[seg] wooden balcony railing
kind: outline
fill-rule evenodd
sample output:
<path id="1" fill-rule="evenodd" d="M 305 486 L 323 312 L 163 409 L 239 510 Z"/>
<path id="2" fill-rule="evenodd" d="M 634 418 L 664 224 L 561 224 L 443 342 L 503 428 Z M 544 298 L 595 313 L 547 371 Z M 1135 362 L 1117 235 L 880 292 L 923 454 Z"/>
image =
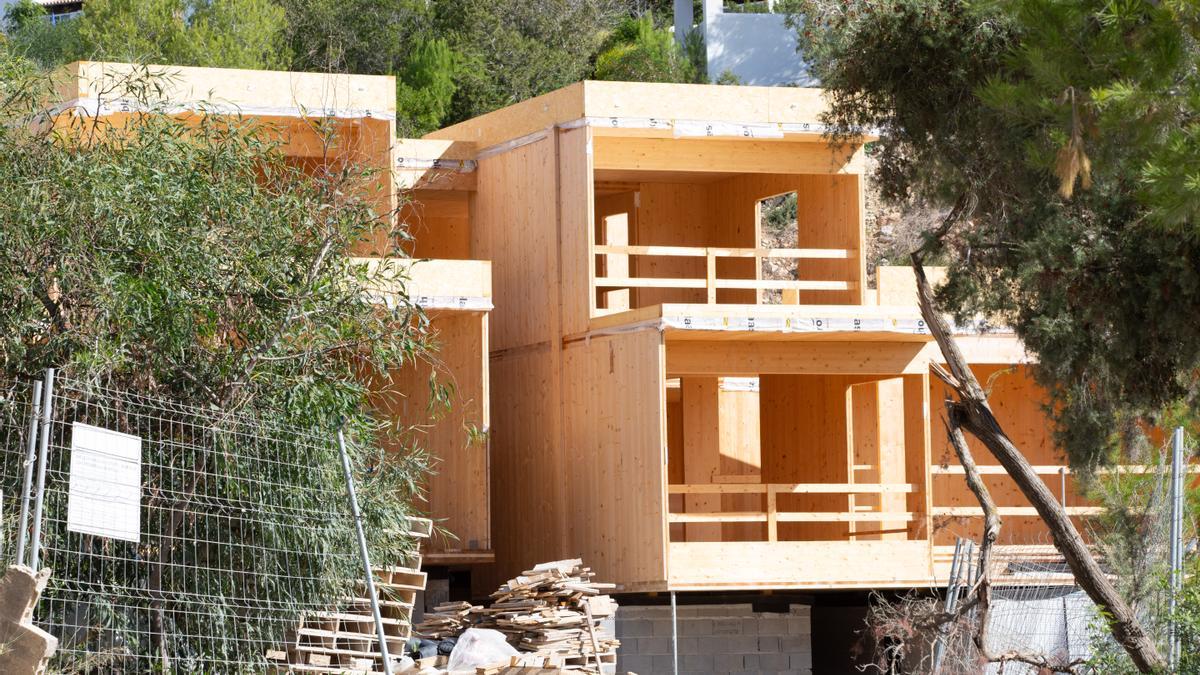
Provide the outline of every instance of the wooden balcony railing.
<path id="1" fill-rule="evenodd" d="M 1072 496 L 1067 484 L 1067 477 L 1073 473 L 1069 466 L 1062 465 L 1032 465 L 1032 470 L 1040 476 L 1059 476 L 1058 487 L 1059 497 L 1068 516 L 1077 517 L 1101 516 L 1104 511 L 1103 507 L 1090 505 L 1067 505 Z M 977 506 L 941 506 L 935 505 L 931 512 L 934 517 L 963 518 L 982 518 L 984 514 L 982 508 Z M 1143 465 L 1116 465 L 1096 469 L 1097 474 L 1129 474 L 1140 475 L 1156 472 L 1158 467 Z M 1032 506 L 997 506 L 997 515 L 1004 517 L 1036 517 L 1038 514 Z M 965 471 L 961 465 L 934 465 L 930 467 L 932 475 L 965 475 Z M 1001 465 L 978 465 L 979 475 L 1006 475 L 1007 471 Z M 1187 472 L 1191 474 L 1200 474 L 1200 464 L 1187 467 Z"/>
<path id="2" fill-rule="evenodd" d="M 763 258 L 777 258 L 803 260 L 853 259 L 857 252 L 851 249 L 800 249 L 796 248 L 778 249 L 709 247 L 611 245 L 598 245 L 593 248 L 596 255 L 621 255 L 628 256 L 704 258 L 706 262 L 704 278 L 650 277 L 596 277 L 595 282 L 597 288 L 705 289 L 708 304 L 716 304 L 717 289 L 801 291 L 843 291 L 856 289 L 856 282 L 843 280 L 771 280 L 718 278 L 717 259 L 751 258 L 755 260 L 755 269 L 760 269 Z"/>
<path id="3" fill-rule="evenodd" d="M 668 486 L 669 494 L 700 496 L 741 495 L 765 495 L 765 508 L 761 511 L 668 513 L 668 523 L 767 523 L 767 542 L 778 542 L 778 523 L 804 523 L 911 522 L 914 518 L 914 513 L 890 511 L 802 512 L 779 511 L 777 495 L 796 494 L 846 495 L 861 494 L 904 494 L 914 492 L 917 486 L 911 484 L 881 484 L 863 483 L 845 484 L 822 483 L 786 484 L 673 484 Z"/>

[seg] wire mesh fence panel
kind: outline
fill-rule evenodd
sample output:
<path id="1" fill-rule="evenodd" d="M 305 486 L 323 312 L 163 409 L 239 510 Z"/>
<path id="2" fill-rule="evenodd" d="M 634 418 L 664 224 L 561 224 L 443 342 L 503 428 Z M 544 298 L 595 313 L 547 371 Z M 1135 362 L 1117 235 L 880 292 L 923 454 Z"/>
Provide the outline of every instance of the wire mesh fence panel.
<path id="1" fill-rule="evenodd" d="M 351 593 L 363 573 L 354 540 L 335 434 L 286 427 L 254 417 L 198 409 L 59 378 L 55 385 L 49 437 L 40 566 L 54 571 L 37 611 L 36 622 L 61 640 L 53 669 L 63 672 L 155 672 L 258 673 L 267 670 L 266 652 L 285 644 L 301 617 L 328 609 Z M 4 450 L 10 456 L 19 445 L 5 439 Z"/>
<path id="2" fill-rule="evenodd" d="M 22 498 L 27 470 L 26 464 L 29 439 L 29 420 L 32 410 L 31 403 L 33 388 L 29 383 L 0 381 L 0 489 L 4 497 L 0 500 L 0 561 L 5 567 L 16 562 L 22 509 Z"/>

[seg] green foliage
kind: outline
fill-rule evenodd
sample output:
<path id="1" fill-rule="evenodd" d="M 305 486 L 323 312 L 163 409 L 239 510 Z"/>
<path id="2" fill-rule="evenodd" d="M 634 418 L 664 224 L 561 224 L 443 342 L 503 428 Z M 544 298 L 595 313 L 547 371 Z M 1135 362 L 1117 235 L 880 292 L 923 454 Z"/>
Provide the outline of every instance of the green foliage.
<path id="1" fill-rule="evenodd" d="M 284 11 L 271 0 L 88 0 L 83 17 L 51 25 L 41 20 L 25 20 L 29 12 L 21 4 L 9 9 L 10 37 L 15 49 L 46 67 L 81 59 L 152 62 L 165 64 L 264 69 L 284 67 L 288 61 L 283 50 Z"/>
<path id="2" fill-rule="evenodd" d="M 1058 436 L 1075 466 L 1083 468 L 1112 459 L 1168 406 L 1181 405 L 1195 418 L 1200 369 L 1200 333 L 1193 318 L 1200 310 L 1199 181 L 1193 180 L 1197 155 L 1195 127 L 1200 112 L 1198 7 L 1195 3 L 1023 0 L 972 3 L 961 0 L 789 0 L 790 22 L 799 32 L 803 56 L 831 95 L 827 121 L 843 135 L 867 126 L 880 129 L 878 180 L 886 197 L 944 207 L 963 195 L 974 207 L 971 218 L 944 238 L 952 260 L 950 280 L 940 296 L 962 319 L 981 313 L 1013 327 L 1037 359 L 1036 375 L 1051 392 Z"/>
<path id="3" fill-rule="evenodd" d="M 695 82 L 698 78 L 697 70 L 685 52 L 675 40 L 671 31 L 655 27 L 653 19 L 649 14 L 637 18 L 627 17 L 616 27 L 603 50 L 596 56 L 595 79 L 643 82 Z"/>
<path id="4" fill-rule="evenodd" d="M 401 134 L 420 135 L 439 128 L 448 111 L 455 91 L 456 62 L 455 56 L 443 39 L 421 40 L 413 49 L 406 64 L 397 77 L 397 109 L 409 122 L 409 128 L 400 130 Z"/>
<path id="5" fill-rule="evenodd" d="M 66 62 L 73 55 L 82 53 L 82 45 L 79 34 L 79 22 L 74 20 L 63 21 L 52 25 L 47 17 L 45 9 L 29 0 L 21 0 L 8 7 L 4 19 L 5 31 L 12 48 L 19 50 L 29 59 L 45 67 L 50 67 Z"/>
<path id="6" fill-rule="evenodd" d="M 407 61 L 412 48 L 428 30 L 429 16 L 426 0 L 276 0 L 286 11 L 286 39 L 292 55 L 291 69 L 301 71 L 334 72 L 386 75 L 397 74 Z"/>
<path id="7" fill-rule="evenodd" d="M 591 72 L 593 56 L 604 41 L 606 31 L 626 13 L 620 0 L 438 0 L 432 4 L 435 35 L 445 39 L 461 60 L 456 91 L 446 123 L 461 121 L 562 87 L 585 78 Z"/>
<path id="8" fill-rule="evenodd" d="M 52 365 L 73 379 L 126 392 L 171 398 L 200 409 L 237 411 L 261 419 L 266 426 L 332 433 L 344 418 L 353 438 L 360 492 L 377 560 L 397 560 L 412 543 L 395 535 L 429 466 L 424 454 L 389 441 L 405 432 L 374 418 L 362 374 L 401 367 L 427 355 L 425 316 L 402 300 L 388 310 L 369 300 L 366 290 L 382 282 L 349 257 L 355 242 L 396 240 L 399 234 L 374 212 L 366 191 L 375 177 L 349 166 L 306 172 L 288 162 L 265 128 L 236 119 L 203 117 L 189 124 L 165 115 L 132 115 L 122 129 L 71 115 L 52 119 L 37 107 L 50 96 L 54 84 L 29 65 L 0 51 L 0 206 L 0 356 L 0 378 L 29 377 Z M 362 574 L 353 557 L 326 557 L 332 538 L 282 550 L 312 551 L 322 565 L 320 577 L 343 587 Z M 152 103 L 161 86 L 154 78 L 142 77 L 112 83 L 110 96 L 124 92 Z M 314 474 L 326 476 L 328 494 L 344 494 L 335 452 L 312 457 Z M 148 565 L 106 566 L 118 587 L 145 588 Z M 296 491 L 281 480 L 272 504 L 297 504 L 311 498 L 313 484 Z M 371 383 L 382 399 L 401 395 L 384 374 Z M 172 617 L 181 635 L 199 635 L 186 612 Z M 266 536 L 282 536 L 288 527 L 269 528 L 274 512 L 259 514 Z M 221 456 L 209 454 L 201 467 L 219 475 Z M 205 584 L 205 575 L 176 575 L 172 583 Z M 271 551 L 278 549 L 269 542 L 260 563 L 284 565 Z M 245 533 L 212 531 L 204 538 L 233 540 Z M 331 599 L 323 596 L 291 599 L 309 603 Z M 261 651 L 261 643 L 245 643 L 243 648 Z M 204 587 L 206 597 L 221 590 Z M 251 614 L 236 620 L 253 624 Z"/>

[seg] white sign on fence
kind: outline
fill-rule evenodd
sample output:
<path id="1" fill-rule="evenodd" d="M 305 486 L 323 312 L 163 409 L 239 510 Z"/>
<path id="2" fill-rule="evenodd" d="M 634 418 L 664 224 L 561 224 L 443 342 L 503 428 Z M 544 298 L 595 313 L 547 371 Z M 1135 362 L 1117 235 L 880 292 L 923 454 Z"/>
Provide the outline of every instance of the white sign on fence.
<path id="1" fill-rule="evenodd" d="M 67 525 L 69 531 L 135 542 L 140 540 L 141 461 L 141 439 L 135 436 L 76 422 L 72 429 Z"/>

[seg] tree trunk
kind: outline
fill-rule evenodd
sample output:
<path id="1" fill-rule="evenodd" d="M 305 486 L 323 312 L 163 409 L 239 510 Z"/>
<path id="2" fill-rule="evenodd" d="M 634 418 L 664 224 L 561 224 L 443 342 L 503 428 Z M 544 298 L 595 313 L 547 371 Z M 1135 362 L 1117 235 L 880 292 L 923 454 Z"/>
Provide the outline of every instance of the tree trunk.
<path id="1" fill-rule="evenodd" d="M 955 405 L 957 425 L 979 439 L 1003 467 L 1035 509 L 1051 533 L 1055 546 L 1065 559 L 1079 585 L 1108 617 L 1110 630 L 1142 673 L 1151 673 L 1163 670 L 1166 664 L 1155 643 L 1145 631 L 1134 613 L 1105 574 L 1063 508 L 1020 451 L 1006 435 L 990 409 L 985 393 L 953 339 L 947 324 L 937 309 L 918 253 L 912 256 L 922 316 L 946 359 L 950 372 L 940 371 L 939 375 L 960 399 Z"/>

